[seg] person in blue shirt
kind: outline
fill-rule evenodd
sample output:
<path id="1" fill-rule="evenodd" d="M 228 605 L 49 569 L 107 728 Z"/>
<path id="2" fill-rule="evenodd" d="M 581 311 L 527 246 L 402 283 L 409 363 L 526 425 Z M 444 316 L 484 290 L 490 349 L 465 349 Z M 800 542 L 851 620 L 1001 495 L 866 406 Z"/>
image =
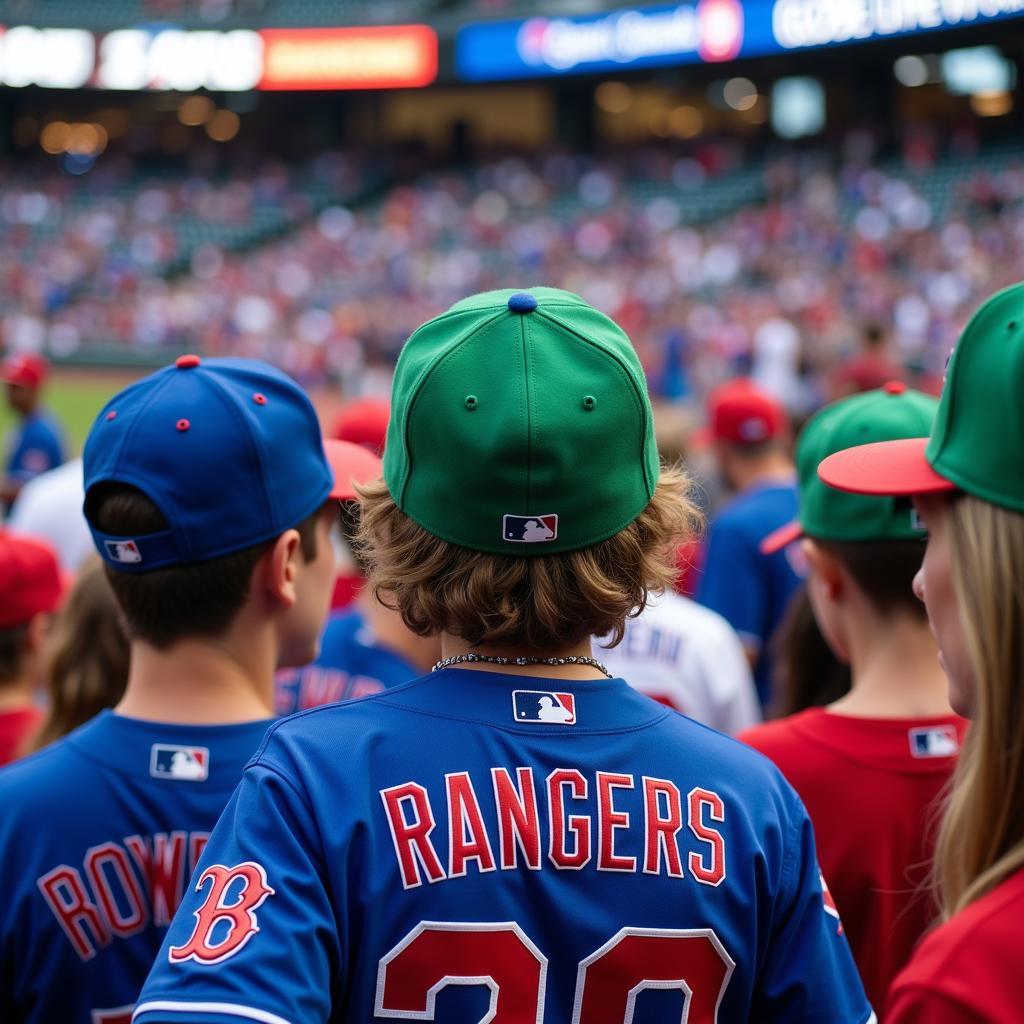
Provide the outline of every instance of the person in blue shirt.
<path id="1" fill-rule="evenodd" d="M 48 362 L 41 356 L 34 354 L 17 354 L 6 359 L 0 367 L 0 378 L 6 383 L 8 404 L 20 421 L 7 438 L 3 480 L 0 484 L 0 505 L 10 508 L 24 484 L 35 477 L 65 462 L 66 447 L 63 430 L 56 418 L 41 406 L 41 395 L 49 370 Z"/>
<path id="2" fill-rule="evenodd" d="M 208 360 L 183 355 L 175 364 L 134 384 L 108 402 L 89 433 L 84 452 L 85 514 L 130 638 L 130 667 L 124 694 L 116 706 L 40 751 L 0 772 L 0 871 L 5 879 L 0 906 L 0 1019 L 6 1024 L 118 1024 L 129 1021 L 137 995 L 213 826 L 271 721 L 273 675 L 278 666 L 304 663 L 314 655 L 335 577 L 331 532 L 338 517 L 335 479 L 311 402 L 292 380 L 268 365 L 249 360 Z"/>
<path id="3" fill-rule="evenodd" d="M 440 637 L 443 657 L 425 676 L 365 698 L 317 707 L 278 721 L 267 734 L 210 839 L 134 1011 L 134 1024 L 364 1024 L 379 1019 L 545 1024 L 625 1024 L 630 1021 L 749 1024 L 867 1024 L 874 1020 L 818 867 L 809 820 L 796 795 L 770 761 L 635 691 L 593 657 L 594 635 L 621 640 L 625 618 L 675 577 L 670 552 L 696 519 L 680 469 L 660 468 L 643 370 L 627 337 L 613 322 L 569 292 L 539 287 L 489 292 L 466 299 L 414 332 L 397 362 L 383 479 L 362 487 L 361 540 L 372 570 L 369 585 L 387 594 L 415 633 Z"/>
<path id="4" fill-rule="evenodd" d="M 441 656 L 438 638 L 418 636 L 406 626 L 397 610 L 382 603 L 374 592 L 363 586 L 353 604 L 330 615 L 321 639 L 319 655 L 310 665 L 278 672 L 275 687 L 275 712 L 281 716 L 336 701 L 360 698 L 408 681 L 426 671 Z M 359 503 L 355 485 L 341 492 L 341 538 L 346 554 L 364 578 L 367 570 L 357 538 L 359 522 Z M 347 477 L 355 484 L 366 484 L 379 477 L 382 469 L 381 459 L 360 445 L 343 441 L 331 441 L 332 449 L 344 453 L 348 466 Z"/>
<path id="5" fill-rule="evenodd" d="M 774 664 L 771 652 L 771 641 L 795 592 L 800 588 L 804 574 L 799 551 L 791 549 L 766 557 L 758 549 L 763 539 L 796 516 L 798 504 L 795 470 L 788 447 L 789 432 L 785 412 L 774 398 L 747 378 L 740 378 L 719 387 L 709 398 L 709 431 L 719 469 L 732 495 L 711 519 L 696 597 L 700 603 L 722 615 L 739 635 L 750 661 L 762 706 L 771 705 Z"/>

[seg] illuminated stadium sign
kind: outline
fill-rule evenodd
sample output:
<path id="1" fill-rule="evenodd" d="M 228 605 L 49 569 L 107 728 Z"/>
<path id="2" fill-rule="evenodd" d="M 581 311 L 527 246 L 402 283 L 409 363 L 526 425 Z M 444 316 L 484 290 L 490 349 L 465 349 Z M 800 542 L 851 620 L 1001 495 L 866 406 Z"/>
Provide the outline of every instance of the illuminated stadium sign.
<path id="1" fill-rule="evenodd" d="M 1024 14 L 1024 0 L 845 0 L 775 0 L 772 11 L 772 34 L 778 45 L 785 49 L 832 45 L 898 35 L 953 28 Z"/>
<path id="2" fill-rule="evenodd" d="M 469 81 L 512 79 L 727 60 L 736 57 L 757 57 L 785 52 L 943 30 L 1024 16 L 1024 0 L 744 0 L 692 0 L 671 6 L 630 8 L 588 17 L 533 18 L 525 21 L 481 23 L 464 27 L 456 37 L 456 64 L 459 77 Z"/>
<path id="3" fill-rule="evenodd" d="M 526 21 L 475 24 L 462 29 L 457 36 L 456 59 L 459 75 L 468 80 L 533 77 L 576 72 L 601 71 L 624 67 L 658 66 L 729 59 L 740 53 L 744 31 L 744 13 L 739 0 L 699 0 L 675 5 L 623 10 L 599 16 L 564 18 L 533 18 Z"/>
<path id="4" fill-rule="evenodd" d="M 349 89 L 419 87 L 431 84 L 437 78 L 438 60 L 438 40 L 435 31 L 423 25 L 324 29 L 267 30 L 260 33 L 265 47 L 263 75 L 259 83 L 259 89 L 274 90 Z"/>

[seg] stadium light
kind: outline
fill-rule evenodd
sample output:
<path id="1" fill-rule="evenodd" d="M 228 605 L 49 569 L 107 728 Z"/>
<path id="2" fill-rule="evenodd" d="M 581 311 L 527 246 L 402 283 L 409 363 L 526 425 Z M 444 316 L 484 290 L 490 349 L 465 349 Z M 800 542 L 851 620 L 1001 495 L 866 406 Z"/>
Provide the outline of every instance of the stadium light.
<path id="1" fill-rule="evenodd" d="M 753 82 L 746 78 L 736 76 L 725 83 L 722 93 L 725 103 L 731 108 L 738 111 L 747 111 L 754 107 L 758 99 L 757 89 Z"/>
<path id="2" fill-rule="evenodd" d="M 595 101 L 599 108 L 608 113 L 619 114 L 626 112 L 633 105 L 633 91 L 627 84 L 617 81 L 607 81 L 600 84 L 595 91 Z"/>
<path id="3" fill-rule="evenodd" d="M 929 72 L 928 65 L 922 57 L 914 55 L 905 55 L 900 57 L 894 62 L 893 69 L 894 75 L 901 84 L 909 88 L 920 87 L 929 81 Z"/>

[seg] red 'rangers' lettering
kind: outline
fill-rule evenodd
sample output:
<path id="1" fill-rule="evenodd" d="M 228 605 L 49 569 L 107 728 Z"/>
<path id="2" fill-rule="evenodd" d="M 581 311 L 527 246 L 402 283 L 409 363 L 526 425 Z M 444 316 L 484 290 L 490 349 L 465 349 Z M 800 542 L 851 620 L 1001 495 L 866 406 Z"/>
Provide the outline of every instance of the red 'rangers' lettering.
<path id="1" fill-rule="evenodd" d="M 421 783 L 409 781 L 380 791 L 404 889 L 497 870 L 580 870 L 593 860 L 597 870 L 685 878 L 713 888 L 726 879 L 726 804 L 715 791 L 697 786 L 686 792 L 671 780 L 600 770 L 587 775 L 576 769 L 557 768 L 546 777 L 543 790 L 536 784 L 533 767 L 490 767 L 490 786 L 467 770 L 445 774 L 439 801 Z M 448 835 L 433 836 L 439 825 Z"/>
<path id="2" fill-rule="evenodd" d="M 196 886 L 196 891 L 202 891 L 208 880 L 213 884 L 203 904 L 193 915 L 196 919 L 196 924 L 188 941 L 180 946 L 172 946 L 167 953 L 170 963 L 181 963 L 191 960 L 208 965 L 219 963 L 238 953 L 259 930 L 255 911 L 276 891 L 269 886 L 265 870 L 262 865 L 249 861 L 232 867 L 216 864 L 206 868 Z M 225 937 L 217 943 L 212 942 L 213 931 L 220 922 L 228 922 L 229 929 Z M 239 880 L 243 883 L 240 891 L 232 890 L 232 886 Z"/>

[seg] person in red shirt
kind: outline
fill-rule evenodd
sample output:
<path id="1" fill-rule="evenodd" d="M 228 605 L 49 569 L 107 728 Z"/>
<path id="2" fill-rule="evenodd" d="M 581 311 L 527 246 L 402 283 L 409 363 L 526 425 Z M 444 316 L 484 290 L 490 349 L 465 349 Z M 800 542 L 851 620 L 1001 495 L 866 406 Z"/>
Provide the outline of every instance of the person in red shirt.
<path id="1" fill-rule="evenodd" d="M 814 825 L 820 861 L 871 1003 L 880 1008 L 893 977 L 909 961 L 913 948 L 938 913 L 926 885 L 933 844 L 936 801 L 952 772 L 966 723 L 950 711 L 946 684 L 924 611 L 912 592 L 912 581 L 924 553 L 924 535 L 909 505 L 886 498 L 853 496 L 829 488 L 817 478 L 817 465 L 826 455 L 860 441 L 913 437 L 930 429 L 937 401 L 896 383 L 837 402 L 818 413 L 806 426 L 797 447 L 800 519 L 765 539 L 763 551 L 775 551 L 801 537 L 809 569 L 808 592 L 815 619 L 836 657 L 851 664 L 852 690 L 825 708 L 814 708 L 742 733 L 740 737 L 773 760 L 803 799 Z"/>
<path id="2" fill-rule="evenodd" d="M 39 541 L 0 531 L 0 766 L 16 758 L 23 743 L 42 721 L 43 714 L 33 701 L 34 692 L 41 673 L 41 657 L 51 614 L 56 610 L 62 595 L 62 584 L 56 555 L 50 547 Z"/>
<path id="3" fill-rule="evenodd" d="M 951 706 L 972 720 L 936 846 L 935 875 L 943 922 L 921 942 L 909 964 L 892 983 L 886 1005 L 885 1024 L 1018 1024 L 1024 1017 L 1024 950 L 1019 937 L 1024 908 L 1024 457 L 1024 284 L 1016 284 L 989 298 L 971 318 L 952 355 L 936 419 L 928 437 L 858 447 L 832 455 L 819 466 L 819 476 L 830 485 L 861 494 L 910 496 L 929 534 L 923 565 L 914 582 L 915 593 L 924 601 L 948 679 Z"/>

